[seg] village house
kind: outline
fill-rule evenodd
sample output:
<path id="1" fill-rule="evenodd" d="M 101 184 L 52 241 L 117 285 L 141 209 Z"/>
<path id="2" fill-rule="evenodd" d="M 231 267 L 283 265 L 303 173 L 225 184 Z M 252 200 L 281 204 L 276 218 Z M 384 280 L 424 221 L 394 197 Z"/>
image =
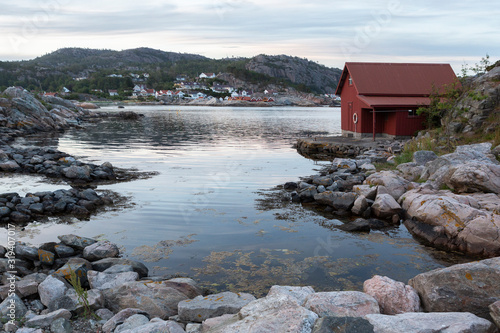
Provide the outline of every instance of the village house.
<path id="1" fill-rule="evenodd" d="M 110 90 L 108 91 L 110 96 L 118 96 L 119 94 L 118 95 L 118 90 Z"/>
<path id="2" fill-rule="evenodd" d="M 232 93 L 234 90 L 234 88 L 228 85 L 224 85 L 214 84 L 211 89 L 213 92 L 222 93 Z"/>
<path id="3" fill-rule="evenodd" d="M 217 77 L 215 73 L 201 73 L 199 76 L 200 79 L 208 79 Z"/>
<path id="4" fill-rule="evenodd" d="M 434 86 L 442 90 L 457 81 L 456 75 L 449 64 L 395 63 L 363 63 L 347 62 L 345 66 L 335 94 L 341 97 L 341 127 L 343 136 L 354 137 L 373 137 L 380 136 L 396 138 L 411 137 L 418 131 L 424 129 L 425 117 L 415 114 L 418 108 L 430 105 L 430 94 Z"/>
<path id="5" fill-rule="evenodd" d="M 57 97 L 60 95 L 56 92 L 46 92 L 42 95 L 44 96 L 48 96 Z"/>

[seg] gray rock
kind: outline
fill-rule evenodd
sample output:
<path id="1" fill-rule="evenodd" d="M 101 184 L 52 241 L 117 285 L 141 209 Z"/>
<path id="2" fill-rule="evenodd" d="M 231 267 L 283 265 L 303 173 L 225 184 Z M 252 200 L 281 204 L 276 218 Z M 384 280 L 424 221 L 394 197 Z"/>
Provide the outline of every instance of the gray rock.
<path id="1" fill-rule="evenodd" d="M 308 188 L 304 189 L 299 192 L 299 196 L 301 200 L 306 202 L 313 201 L 315 196 L 316 194 L 317 196 L 317 191 L 316 186 L 312 185 L 311 184 Z"/>
<path id="2" fill-rule="evenodd" d="M 271 297 L 284 294 L 288 295 L 296 299 L 299 305 L 302 305 L 305 301 L 308 295 L 315 293 L 314 289 L 309 286 L 302 287 L 296 286 L 285 286 L 274 285 L 270 289 L 267 295 Z"/>
<path id="3" fill-rule="evenodd" d="M 424 166 L 426 163 L 435 160 L 438 156 L 432 151 L 428 151 L 423 150 L 419 151 L 416 151 L 413 155 L 413 162 L 417 164 L 418 165 Z"/>
<path id="4" fill-rule="evenodd" d="M 1 318 L 7 318 L 10 320 L 20 319 L 24 317 L 28 310 L 21 298 L 15 293 L 5 299 L 0 305 L 0 310 Z"/>
<path id="5" fill-rule="evenodd" d="M 419 296 L 415 289 L 410 286 L 383 276 L 375 275 L 374 277 L 364 282 L 363 287 L 363 291 L 367 294 L 375 298 L 379 305 L 382 314 L 392 315 L 401 313 L 412 312 L 420 312 L 420 301 Z"/>
<path id="6" fill-rule="evenodd" d="M 72 165 L 72 166 L 65 168 L 62 170 L 65 177 L 69 178 L 70 179 L 76 179 L 86 181 L 90 181 L 91 179 L 91 171 L 90 167 L 86 166 L 78 166 Z"/>
<path id="7" fill-rule="evenodd" d="M 73 331 L 72 326 L 69 320 L 65 318 L 61 317 L 52 322 L 50 326 L 51 332 L 54 333 L 72 333 Z"/>
<path id="8" fill-rule="evenodd" d="M 57 244 L 59 245 L 55 245 L 55 251 L 57 255 L 61 258 L 64 258 L 73 256 L 75 254 L 75 250 L 71 247 L 65 245 Z"/>
<path id="9" fill-rule="evenodd" d="M 2 218 L 8 216 L 11 212 L 11 210 L 7 207 L 0 207 L 0 218 Z"/>
<path id="10" fill-rule="evenodd" d="M 108 309 L 106 308 L 103 308 L 96 310 L 95 313 L 101 320 L 107 321 L 111 319 L 114 315 L 114 313 Z"/>
<path id="11" fill-rule="evenodd" d="M 22 223 L 29 222 L 31 219 L 30 215 L 22 213 L 17 211 L 12 211 L 9 217 L 12 222 L 18 223 Z"/>
<path id="12" fill-rule="evenodd" d="M 104 297 L 100 290 L 91 289 L 87 291 L 87 299 L 88 305 L 92 311 L 95 311 L 103 307 L 104 307 Z M 81 300 L 74 289 L 70 289 L 66 292 L 66 296 L 70 298 L 76 305 L 76 307 L 73 311 L 78 314 L 82 314 L 85 310 Z"/>
<path id="13" fill-rule="evenodd" d="M 148 268 L 143 264 L 139 262 L 127 259 L 121 258 L 107 258 L 96 261 L 92 263 L 92 269 L 96 271 L 102 272 L 115 265 L 128 265 L 132 266 L 134 271 L 138 273 L 140 278 L 148 277 Z"/>
<path id="14" fill-rule="evenodd" d="M 52 274 L 54 275 L 63 278 L 69 281 L 71 276 L 71 272 L 74 272 L 79 279 L 82 286 L 88 286 L 88 281 L 87 274 L 91 267 L 92 267 L 90 263 L 86 260 L 82 258 L 71 258 L 65 265 Z"/>
<path id="15" fill-rule="evenodd" d="M 493 321 L 499 329 L 500 327 L 500 301 L 498 301 L 494 303 L 490 305 L 489 304 L 490 315 Z"/>
<path id="16" fill-rule="evenodd" d="M 348 193 L 340 192 L 333 192 L 332 195 L 333 197 L 331 206 L 336 210 L 345 211 L 350 211 L 353 206 L 356 199 L 356 194 L 352 192 L 346 192 Z"/>
<path id="17" fill-rule="evenodd" d="M 92 202 L 100 199 L 99 195 L 92 189 L 86 189 L 79 193 L 81 198 Z"/>
<path id="18" fill-rule="evenodd" d="M 15 161 L 11 160 L 9 161 L 0 163 L 0 169 L 1 171 L 10 172 L 20 169 L 20 167 L 18 163 Z"/>
<path id="19" fill-rule="evenodd" d="M 20 328 L 16 331 L 14 332 L 19 333 L 44 333 L 42 329 L 31 328 L 23 327 L 24 328 Z"/>
<path id="20" fill-rule="evenodd" d="M 35 261 L 33 260 L 38 260 L 38 250 L 37 248 L 24 245 L 17 243 L 15 249 L 16 256 L 30 260 Z"/>
<path id="21" fill-rule="evenodd" d="M 321 185 L 320 184 L 317 188 L 317 192 L 320 193 L 322 193 L 326 191 L 326 190 L 325 186 Z"/>
<path id="22" fill-rule="evenodd" d="M 357 317 L 324 317 L 318 319 L 315 324 L 313 328 L 312 333 L 370 333 L 374 332 L 374 328 L 372 324 L 365 319 Z"/>
<path id="23" fill-rule="evenodd" d="M 29 327 L 48 327 L 56 320 L 60 318 L 64 318 L 68 320 L 71 318 L 71 312 L 67 310 L 63 309 L 58 310 L 44 315 L 39 315 L 34 317 L 26 322 L 25 325 Z"/>
<path id="24" fill-rule="evenodd" d="M 190 283 L 179 283 L 168 280 L 158 282 L 146 281 L 127 282 L 115 288 L 102 290 L 106 301 L 106 307 L 115 312 L 129 308 L 140 308 L 153 316 L 164 319 L 177 314 L 177 308 L 179 302 L 199 295 L 196 289 Z"/>
<path id="25" fill-rule="evenodd" d="M 139 280 L 139 273 L 132 271 L 111 274 L 94 271 L 90 270 L 87 275 L 91 289 L 97 289 L 101 290 L 106 289 L 119 287 L 121 285 L 127 282 L 131 282 Z M 120 265 L 121 267 L 126 266 L 124 265 Z"/>
<path id="26" fill-rule="evenodd" d="M 209 318 L 217 317 L 226 314 L 235 314 L 244 306 L 255 299 L 255 297 L 249 294 L 241 293 L 224 292 L 222 293 L 205 296 L 198 296 L 193 299 L 185 300 L 178 303 L 178 310 L 180 321 L 193 322 L 201 322 Z"/>
<path id="27" fill-rule="evenodd" d="M 409 285 L 416 289 L 420 296 L 424 310 L 428 312 L 470 312 L 480 317 L 491 320 L 490 313 L 488 306 L 500 300 L 500 257 L 474 262 L 456 265 L 420 274 L 410 280 Z"/>
<path id="28" fill-rule="evenodd" d="M 125 331 L 122 333 L 155 333 L 159 332 L 166 333 L 185 333 L 185 331 L 177 322 L 173 321 L 166 321 L 158 320 L 155 317 L 150 323 L 136 328 L 129 331 Z"/>
<path id="29" fill-rule="evenodd" d="M 369 232 L 370 230 L 370 225 L 369 221 L 361 218 L 354 221 L 351 221 L 345 223 L 345 224 L 338 226 L 339 229 L 344 231 L 353 232 Z"/>
<path id="30" fill-rule="evenodd" d="M 361 195 L 359 195 L 355 201 L 353 206 L 351 210 L 352 213 L 356 215 L 362 215 L 366 210 L 369 206 L 365 196 Z"/>
<path id="31" fill-rule="evenodd" d="M 119 250 L 117 245 L 108 241 L 100 241 L 84 248 L 83 253 L 83 257 L 90 261 L 95 261 L 107 258 L 111 258 L 119 256 Z"/>
<path id="32" fill-rule="evenodd" d="M 363 182 L 367 185 L 381 185 L 386 187 L 389 193 L 397 201 L 408 189 L 409 181 L 399 176 L 391 171 L 381 171 L 371 175 Z"/>
<path id="33" fill-rule="evenodd" d="M 38 294 L 39 292 L 41 302 L 47 307 L 51 302 L 60 297 L 64 295 L 68 289 L 68 284 L 55 277 L 50 275 L 44 281 L 39 284 L 38 289 Z"/>
<path id="34" fill-rule="evenodd" d="M 329 186 L 333 184 L 333 180 L 329 177 L 315 177 L 317 178 L 313 178 L 313 184 L 327 186 Z"/>
<path id="35" fill-rule="evenodd" d="M 450 176 L 445 181 L 448 186 L 459 192 L 483 192 L 500 194 L 500 165 L 469 162 L 470 163 L 462 164 L 450 169 Z"/>
<path id="36" fill-rule="evenodd" d="M 102 329 L 104 333 L 111 333 L 116 327 L 116 326 L 121 324 L 129 317 L 136 314 L 141 314 L 147 316 L 149 319 L 149 314 L 146 312 L 140 309 L 129 308 L 120 311 L 106 322 L 103 326 Z"/>
<path id="37" fill-rule="evenodd" d="M 133 269 L 132 265 L 128 265 L 122 264 L 124 265 L 116 265 L 112 266 L 107 269 L 103 271 L 103 273 L 110 274 L 117 274 L 127 272 L 134 272 L 134 267 Z"/>
<path id="38" fill-rule="evenodd" d="M 355 160 L 337 158 L 332 161 L 332 165 L 338 168 L 339 169 L 344 169 L 350 171 L 356 171 L 357 169 L 357 164 Z"/>
<path id="39" fill-rule="evenodd" d="M 35 273 L 25 277 L 20 281 L 16 283 L 16 289 L 23 298 L 33 295 L 38 293 L 38 287 L 41 282 L 43 282 L 46 278 L 48 276 L 42 273 Z"/>
<path id="40" fill-rule="evenodd" d="M 414 162 L 409 162 L 411 163 L 404 163 L 397 166 L 397 170 L 401 171 L 403 173 L 403 177 L 408 180 L 411 181 L 417 181 L 420 177 L 425 167 Z"/>
<path id="41" fill-rule="evenodd" d="M 393 196 L 389 194 L 378 194 L 376 198 L 374 203 L 372 204 L 371 209 L 374 215 L 379 218 L 383 219 L 387 219 L 399 214 L 402 210 L 401 206 L 397 203 Z"/>
<path id="42" fill-rule="evenodd" d="M 356 291 L 343 291 L 341 292 L 319 292 L 308 296 L 305 302 L 304 307 L 318 314 L 320 317 L 335 316 L 346 317 L 344 316 L 361 317 L 367 314 L 376 314 L 380 313 L 379 306 L 376 300 L 372 296 Z"/>
<path id="43" fill-rule="evenodd" d="M 79 250 L 83 250 L 84 248 L 97 242 L 96 240 L 89 238 L 81 237 L 76 235 L 70 234 L 71 235 L 66 235 L 58 236 L 62 243 L 66 245 Z"/>
<path id="44" fill-rule="evenodd" d="M 114 333 L 118 333 L 123 332 L 127 330 L 132 330 L 138 327 L 145 325 L 149 323 L 149 318 L 143 315 L 139 314 L 134 314 L 126 319 L 123 324 L 117 326 L 115 330 L 114 329 Z"/>
<path id="45" fill-rule="evenodd" d="M 367 199 L 371 200 L 375 200 L 375 198 L 377 194 L 377 186 L 371 185 L 354 185 L 353 187 L 353 191 L 359 196 L 363 196 Z"/>
<path id="46" fill-rule="evenodd" d="M 186 325 L 185 332 L 188 333 L 202 333 L 202 324 L 194 323 L 189 323 Z"/>
<path id="47" fill-rule="evenodd" d="M 455 312 L 450 313 L 409 313 L 399 314 L 392 316 L 377 314 L 369 314 L 364 317 L 374 326 L 374 332 L 395 333 L 399 333 L 403 332 L 408 333 L 446 332 L 449 333 L 493 333 L 495 330 L 492 323 L 482 318 L 477 317 L 473 314 L 465 312 Z"/>

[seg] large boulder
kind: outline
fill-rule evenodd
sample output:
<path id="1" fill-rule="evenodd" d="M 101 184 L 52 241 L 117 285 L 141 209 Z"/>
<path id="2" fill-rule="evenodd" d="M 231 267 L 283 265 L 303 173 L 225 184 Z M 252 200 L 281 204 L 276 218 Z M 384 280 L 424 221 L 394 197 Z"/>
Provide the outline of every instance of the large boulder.
<path id="1" fill-rule="evenodd" d="M 74 248 L 79 250 L 83 250 L 84 248 L 97 242 L 96 240 L 71 234 L 67 235 L 58 236 L 62 243 L 66 245 Z"/>
<path id="2" fill-rule="evenodd" d="M 371 175 L 365 180 L 364 184 L 373 186 L 377 185 L 381 185 L 386 187 L 390 195 L 397 201 L 408 189 L 409 181 L 399 176 L 395 173 L 391 171 L 382 171 Z"/>
<path id="3" fill-rule="evenodd" d="M 69 287 L 69 284 L 59 278 L 50 275 L 42 282 L 38 286 L 38 294 L 39 292 L 41 302 L 46 306 L 49 306 L 49 304 L 58 298 L 64 296 Z"/>
<path id="4" fill-rule="evenodd" d="M 332 316 L 330 317 L 325 317 L 319 318 L 316 322 L 312 331 L 312 333 L 374 333 L 374 326 L 370 322 L 363 318 L 359 317 L 340 317 Z"/>
<path id="5" fill-rule="evenodd" d="M 354 204 L 356 198 L 356 194 L 351 192 L 340 192 L 324 191 L 326 192 L 319 193 L 314 195 L 314 199 L 319 203 L 330 206 L 337 210 L 341 210 L 346 211 L 350 210 Z"/>
<path id="6" fill-rule="evenodd" d="M 463 313 L 451 312 L 453 313 L 409 313 L 399 314 L 391 316 L 379 314 L 370 314 L 365 317 L 374 328 L 374 332 L 393 333 L 426 333 L 435 332 L 458 333 L 494 333 L 496 330 L 492 323 L 487 320 L 478 317 L 473 314 L 467 312 Z"/>
<path id="7" fill-rule="evenodd" d="M 342 317 L 346 316 L 359 317 L 369 314 L 380 313 L 379 305 L 373 297 L 365 293 L 354 291 L 341 291 L 337 292 L 320 292 L 309 295 L 304 303 L 304 307 L 316 313 L 321 317 L 332 316 L 338 316 Z"/>
<path id="8" fill-rule="evenodd" d="M 202 296 L 198 296 L 193 299 L 190 299 L 179 302 L 178 307 L 179 316 L 180 320 L 188 322 L 201 322 L 209 318 L 216 317 L 226 314 L 235 314 L 239 312 L 242 307 L 255 300 L 255 297 L 246 293 L 240 293 L 224 292 L 222 293 L 209 295 L 204 297 Z"/>
<path id="9" fill-rule="evenodd" d="M 374 277 L 364 282 L 363 287 L 363 291 L 367 294 L 372 296 L 378 303 L 380 307 L 380 311 L 382 314 L 391 315 L 409 312 L 420 312 L 420 300 L 418 294 L 414 288 L 401 282 L 396 281 L 384 276 L 375 275 Z"/>
<path id="10" fill-rule="evenodd" d="M 371 210 L 376 217 L 383 219 L 388 219 L 394 216 L 398 216 L 401 211 L 401 207 L 394 198 L 394 197 L 389 194 L 378 194 L 374 202 L 371 207 Z"/>
<path id="11" fill-rule="evenodd" d="M 274 296 L 284 294 L 291 296 L 296 299 L 299 305 L 303 305 L 308 295 L 315 293 L 314 289 L 309 286 L 302 287 L 296 286 L 287 286 L 274 285 L 270 289 L 267 295 L 271 297 Z"/>
<path id="12" fill-rule="evenodd" d="M 97 289 L 101 290 L 106 289 L 115 288 L 125 283 L 130 282 L 137 281 L 139 278 L 139 274 L 133 271 L 123 272 L 112 274 L 90 270 L 87 274 L 89 284 L 92 289 Z"/>
<path id="13" fill-rule="evenodd" d="M 418 151 L 414 152 L 413 157 L 413 162 L 417 164 L 415 165 L 423 166 L 428 162 L 435 160 L 438 156 L 432 151 L 420 150 L 422 151 Z"/>
<path id="14" fill-rule="evenodd" d="M 110 267 L 120 265 L 128 265 L 132 267 L 133 271 L 137 272 L 140 278 L 148 277 L 148 269 L 143 263 L 136 261 L 124 258 L 106 258 L 93 262 L 92 263 L 92 269 L 96 271 L 102 272 L 107 271 Z"/>
<path id="15" fill-rule="evenodd" d="M 206 333 L 233 332 L 311 332 L 313 325 L 318 318 L 317 314 L 304 308 L 299 305 L 294 297 L 284 294 L 269 296 L 256 300 L 243 307 L 238 314 L 208 319 L 203 325 L 202 331 Z"/>
<path id="16" fill-rule="evenodd" d="M 500 257 L 474 262 L 456 265 L 420 274 L 410 280 L 409 284 L 416 289 L 420 296 L 424 310 L 428 312 L 470 312 L 480 317 L 491 320 L 488 306 L 500 300 Z"/>
<path id="17" fill-rule="evenodd" d="M 108 241 L 100 241 L 90 245 L 84 248 L 83 253 L 84 258 L 90 261 L 96 261 L 101 259 L 108 258 L 117 257 L 119 254 L 119 250 L 117 245 Z"/>
<path id="18" fill-rule="evenodd" d="M 486 211 L 475 208 L 470 205 L 477 206 L 477 201 L 467 196 L 452 195 L 448 192 L 431 190 L 424 188 L 408 191 L 401 199 L 402 207 L 406 212 L 407 218 L 405 225 L 411 233 L 423 239 L 437 247 L 464 252 L 469 254 L 486 256 L 491 257 L 500 255 L 500 244 L 496 235 L 500 234 L 500 216 L 494 212 Z"/>
<path id="19" fill-rule="evenodd" d="M 450 170 L 451 176 L 446 181 L 447 185 L 459 192 L 483 192 L 500 194 L 500 165 L 494 164 L 488 164 L 473 162 L 471 162 L 466 164 L 458 166 Z"/>
<path id="20" fill-rule="evenodd" d="M 154 317 L 158 317 L 165 319 L 171 316 L 177 315 L 179 302 L 188 299 L 193 298 L 199 295 L 198 290 L 193 281 L 189 279 L 183 279 L 187 281 L 177 281 L 174 279 L 170 280 L 156 282 L 154 281 L 140 281 L 128 282 L 114 288 L 102 290 L 105 298 L 106 307 L 115 312 L 129 308 L 139 308 L 145 311 Z"/>

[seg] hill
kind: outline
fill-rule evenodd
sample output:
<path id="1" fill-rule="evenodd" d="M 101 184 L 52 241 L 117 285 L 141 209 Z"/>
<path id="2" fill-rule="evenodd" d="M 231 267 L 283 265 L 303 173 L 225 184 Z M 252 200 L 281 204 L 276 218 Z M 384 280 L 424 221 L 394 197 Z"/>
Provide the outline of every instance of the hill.
<path id="1" fill-rule="evenodd" d="M 156 89 L 171 89 L 177 76 L 184 75 L 193 80 L 202 72 L 221 73 L 229 73 L 241 81 L 245 89 L 245 83 L 256 85 L 258 82 L 260 87 L 270 86 L 285 90 L 290 87 L 304 92 L 333 93 L 341 73 L 341 69 L 334 69 L 323 66 L 308 60 L 284 55 L 276 56 L 259 55 L 252 58 L 237 58 L 211 59 L 200 55 L 183 53 L 168 52 L 147 48 L 140 48 L 120 51 L 77 48 L 64 48 L 29 61 L 9 62 L 0 62 L 0 90 L 10 86 L 21 86 L 29 90 L 58 91 L 64 86 L 76 91 L 99 89 L 126 89 L 139 82 Z M 94 80 L 86 85 L 77 80 Z M 113 80 L 102 80 L 114 74 Z M 140 79 L 131 75 L 146 75 Z M 116 76 L 124 79 L 117 81 Z"/>

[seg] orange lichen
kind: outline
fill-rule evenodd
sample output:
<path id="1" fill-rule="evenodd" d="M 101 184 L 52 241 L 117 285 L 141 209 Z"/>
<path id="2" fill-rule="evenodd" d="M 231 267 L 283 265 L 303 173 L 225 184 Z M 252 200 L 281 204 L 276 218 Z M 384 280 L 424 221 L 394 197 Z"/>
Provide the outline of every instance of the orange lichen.
<path id="1" fill-rule="evenodd" d="M 470 273 L 466 273 L 465 275 L 466 279 L 473 281 L 471 280 L 473 279 L 471 274 Z"/>

